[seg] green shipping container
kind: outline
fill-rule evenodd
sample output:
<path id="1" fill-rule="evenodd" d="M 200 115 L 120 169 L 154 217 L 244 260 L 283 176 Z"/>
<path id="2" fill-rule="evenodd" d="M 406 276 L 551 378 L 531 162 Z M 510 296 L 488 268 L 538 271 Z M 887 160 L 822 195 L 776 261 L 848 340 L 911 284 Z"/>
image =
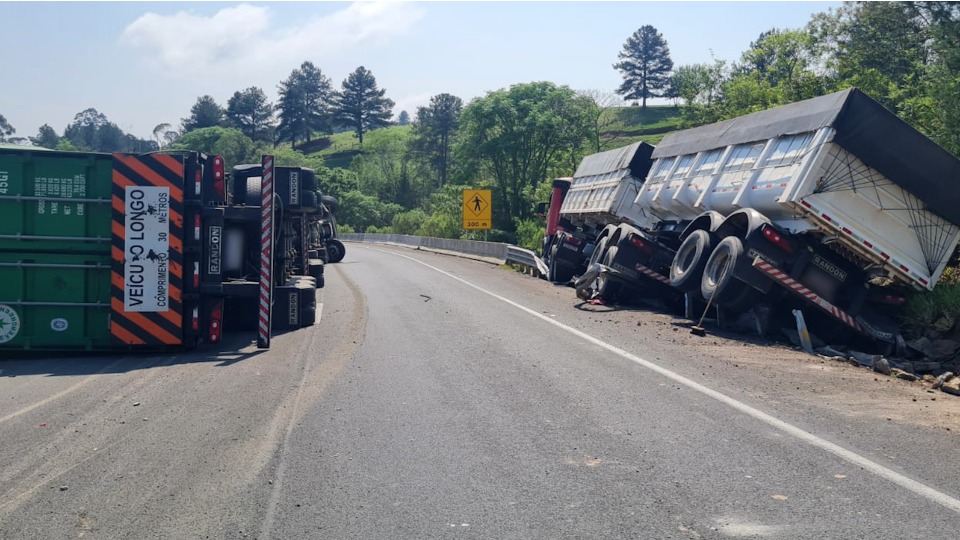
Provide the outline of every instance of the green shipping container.
<path id="1" fill-rule="evenodd" d="M 112 156 L 105 154 L 86 154 L 0 148 L 0 345 L 6 348 L 33 349 L 61 348 L 78 350 L 103 348 L 110 345 L 111 192 Z"/>
<path id="2" fill-rule="evenodd" d="M 97 350 L 183 346 L 183 194 L 184 160 L 183 156 L 153 155 L 136 156 L 46 151 L 37 149 L 0 147 L 0 349 Z"/>

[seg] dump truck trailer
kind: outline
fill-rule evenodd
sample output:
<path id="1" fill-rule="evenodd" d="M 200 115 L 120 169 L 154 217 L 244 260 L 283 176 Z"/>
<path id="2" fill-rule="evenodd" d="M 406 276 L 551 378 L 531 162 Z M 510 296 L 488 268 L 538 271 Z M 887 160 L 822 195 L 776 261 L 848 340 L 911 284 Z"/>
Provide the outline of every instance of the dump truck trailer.
<path id="1" fill-rule="evenodd" d="M 904 302 L 906 290 L 930 290 L 936 285 L 960 239 L 960 193 L 951 185 L 960 179 L 960 161 L 857 89 L 851 89 L 666 136 L 651 155 L 652 166 L 634 201 L 632 223 L 607 226 L 600 234 L 592 260 L 606 267 L 603 293 L 611 297 L 624 287 L 636 290 L 676 290 L 717 303 L 732 312 L 744 312 L 759 303 L 777 303 L 789 299 L 820 310 L 852 331 L 892 344 L 897 337 L 896 307 Z"/>
<path id="2" fill-rule="evenodd" d="M 305 326 L 314 322 L 316 280 L 291 262 L 292 255 L 276 243 L 292 213 L 274 204 L 272 158 L 264 157 L 270 180 L 258 196 L 259 205 L 233 204 L 227 190 L 228 182 L 222 157 L 193 152 L 152 153 L 143 155 L 48 151 L 34 148 L 0 148 L 0 349 L 86 351 L 182 349 L 220 341 L 228 313 L 238 311 L 258 328 L 258 345 L 268 347 L 272 329 Z"/>
<path id="3" fill-rule="evenodd" d="M 551 197 L 546 216 L 546 226 L 542 257 L 549 270 L 547 278 L 551 281 L 566 282 L 585 271 L 587 263 L 595 251 L 600 233 L 608 226 L 623 223 L 634 224 L 643 217 L 635 206 L 634 201 L 651 165 L 652 146 L 641 141 L 621 148 L 588 156 L 582 160 L 573 177 L 556 179 L 553 183 Z"/>

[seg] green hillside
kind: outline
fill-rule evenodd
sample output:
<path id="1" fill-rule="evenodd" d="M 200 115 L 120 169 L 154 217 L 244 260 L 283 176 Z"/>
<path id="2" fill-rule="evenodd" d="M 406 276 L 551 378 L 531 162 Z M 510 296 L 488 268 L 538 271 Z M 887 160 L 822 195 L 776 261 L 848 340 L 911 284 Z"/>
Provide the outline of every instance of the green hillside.
<path id="1" fill-rule="evenodd" d="M 601 140 L 604 148 L 614 148 L 624 146 L 639 140 L 655 145 L 668 133 L 680 129 L 682 108 L 672 106 L 649 106 L 645 111 L 639 107 L 629 107 L 609 108 L 603 111 L 598 124 L 602 130 Z M 343 132 L 297 145 L 297 150 L 308 156 L 323 158 L 326 166 L 332 168 L 348 168 L 353 158 L 364 152 L 354 132 Z M 392 139 L 406 139 L 411 135 L 412 125 L 393 126 L 368 132 L 364 135 L 366 147 L 377 147 L 381 141 Z"/>

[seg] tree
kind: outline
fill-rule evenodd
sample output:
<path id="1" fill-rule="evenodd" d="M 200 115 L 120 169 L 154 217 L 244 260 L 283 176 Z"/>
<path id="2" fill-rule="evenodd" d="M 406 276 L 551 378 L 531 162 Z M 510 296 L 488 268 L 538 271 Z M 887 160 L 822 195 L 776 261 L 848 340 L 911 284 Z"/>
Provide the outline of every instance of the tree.
<path id="1" fill-rule="evenodd" d="M 225 114 L 223 109 L 210 95 L 205 95 L 198 98 L 196 103 L 191 107 L 190 116 L 181 120 L 184 133 L 198 129 L 210 127 L 221 126 L 225 125 Z"/>
<path id="2" fill-rule="evenodd" d="M 196 129 L 186 133 L 174 144 L 170 145 L 171 149 L 193 150 L 223 156 L 227 170 L 238 164 L 259 162 L 261 148 L 238 129 L 217 126 Z"/>
<path id="3" fill-rule="evenodd" d="M 339 119 L 354 129 L 362 146 L 364 132 L 389 125 L 394 103 L 391 99 L 384 97 L 385 89 L 378 89 L 375 77 L 364 66 L 360 66 L 343 81 L 341 92 L 337 95 L 338 115 Z"/>
<path id="4" fill-rule="evenodd" d="M 167 141 L 165 134 L 171 130 L 171 125 L 168 123 L 163 123 L 156 125 L 152 132 L 155 140 L 161 150 Z"/>
<path id="5" fill-rule="evenodd" d="M 52 127 L 47 124 L 44 124 L 39 128 L 37 136 L 29 139 L 33 145 L 51 149 L 55 149 L 59 143 L 61 138 Z"/>
<path id="6" fill-rule="evenodd" d="M 277 129 L 277 136 L 279 141 L 289 141 L 295 145 L 297 141 L 311 141 L 314 132 L 329 132 L 331 128 L 332 111 L 334 96 L 331 81 L 310 61 L 301 64 L 300 68 L 293 70 L 287 79 L 281 82 L 278 88 L 279 96 L 277 108 L 279 112 L 279 125 Z"/>
<path id="7" fill-rule="evenodd" d="M 85 151 L 109 152 L 130 151 L 144 151 L 148 150 L 138 138 L 126 134 L 115 124 L 109 121 L 105 115 L 93 108 L 89 108 L 75 115 L 73 122 L 64 130 L 64 138 L 68 139 L 76 147 Z"/>
<path id="8" fill-rule="evenodd" d="M 831 89 L 857 86 L 892 110 L 898 111 L 900 100 L 894 98 L 902 88 L 916 88 L 924 75 L 930 52 L 927 47 L 929 33 L 923 21 L 906 2 L 850 2 L 838 9 L 816 15 L 808 26 L 812 48 L 822 62 Z"/>
<path id="9" fill-rule="evenodd" d="M 669 83 L 669 75 L 673 67 L 667 43 L 659 32 L 652 25 L 644 25 L 627 40 L 618 56 L 621 61 L 612 66 L 621 71 L 624 80 L 616 92 L 629 100 L 641 100 L 645 110 L 647 98 L 662 96 Z"/>
<path id="10" fill-rule="evenodd" d="M 608 149 L 616 138 L 610 131 L 616 125 L 617 117 L 614 113 L 617 108 L 623 106 L 623 102 L 616 94 L 597 90 L 584 90 L 577 93 L 591 100 L 594 105 L 591 109 L 592 127 L 591 131 L 593 152 L 600 152 Z"/>
<path id="11" fill-rule="evenodd" d="M 806 32 L 798 30 L 784 30 L 772 29 L 762 33 L 759 37 L 742 56 L 733 78 L 748 77 L 754 81 L 757 87 L 766 87 L 772 89 L 768 100 L 763 103 L 764 108 L 815 97 L 824 93 L 822 81 L 811 69 L 813 60 L 811 35 Z"/>
<path id="12" fill-rule="evenodd" d="M 228 101 L 226 113 L 232 124 L 252 140 L 257 141 L 270 142 L 273 138 L 273 115 L 274 107 L 268 100 L 263 90 L 257 87 L 250 87 L 241 92 L 236 92 Z"/>
<path id="13" fill-rule="evenodd" d="M 16 129 L 12 127 L 4 116 L 0 113 L 0 143 L 7 142 L 7 138 L 14 134 L 16 131 Z"/>
<path id="14" fill-rule="evenodd" d="M 436 174 L 440 186 L 445 185 L 449 180 L 450 158 L 453 135 L 458 128 L 463 107 L 462 99 L 447 93 L 443 93 L 432 97 L 428 106 L 417 108 L 417 116 L 413 129 L 414 138 L 412 145 L 414 152 L 423 157 Z"/>
<path id="15" fill-rule="evenodd" d="M 495 198 L 494 220 L 500 229 L 509 230 L 515 226 L 514 217 L 523 218 L 531 216 L 533 192 L 539 184 L 556 173 L 569 173 L 569 164 L 575 160 L 570 157 L 590 135 L 592 122 L 591 112 L 593 104 L 589 98 L 579 96 L 568 87 L 545 82 L 512 85 L 509 89 L 490 92 L 484 97 L 476 99 L 464 108 L 461 114 L 459 156 L 482 177 L 493 178 L 498 188 Z"/>
<path id="16" fill-rule="evenodd" d="M 402 126 L 410 124 L 410 119 L 409 115 L 406 110 L 404 110 L 400 112 L 398 119 L 398 125 Z"/>

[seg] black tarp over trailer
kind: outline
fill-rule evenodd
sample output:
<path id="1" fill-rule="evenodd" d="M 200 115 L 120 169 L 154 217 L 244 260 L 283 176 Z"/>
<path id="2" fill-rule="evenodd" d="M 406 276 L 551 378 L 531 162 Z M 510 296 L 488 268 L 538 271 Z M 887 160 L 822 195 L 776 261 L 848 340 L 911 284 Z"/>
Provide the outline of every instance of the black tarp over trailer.
<path id="1" fill-rule="evenodd" d="M 858 89 L 849 89 L 728 120 L 667 135 L 653 152 L 652 159 L 688 154 L 730 145 L 759 141 L 782 135 L 789 135 L 813 131 L 830 126 L 836 131 L 832 141 L 921 200 L 929 210 L 960 226 L 960 161 L 948 152 Z"/>

